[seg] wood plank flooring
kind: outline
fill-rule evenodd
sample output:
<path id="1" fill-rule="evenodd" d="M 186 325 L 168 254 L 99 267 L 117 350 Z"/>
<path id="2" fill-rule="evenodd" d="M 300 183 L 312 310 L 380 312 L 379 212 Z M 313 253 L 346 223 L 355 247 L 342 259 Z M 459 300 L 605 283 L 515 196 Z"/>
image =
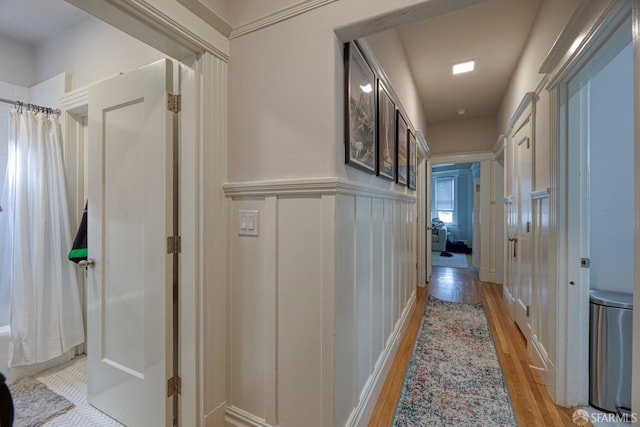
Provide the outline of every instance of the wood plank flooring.
<path id="1" fill-rule="evenodd" d="M 530 361 L 526 348 L 526 342 L 515 324 L 510 317 L 503 301 L 502 285 L 479 282 L 477 269 L 461 269 L 442 267 L 434 267 L 431 282 L 424 288 L 418 288 L 416 308 L 412 314 L 395 358 L 380 394 L 369 423 L 369 427 L 390 426 L 394 415 L 397 401 L 413 346 L 422 318 L 425 303 L 428 295 L 444 300 L 465 303 L 483 302 L 488 321 L 502 368 L 516 418 L 519 426 L 575 426 L 572 420 L 573 408 L 565 408 L 555 405 L 551 399 L 538 372 L 529 368 Z"/>

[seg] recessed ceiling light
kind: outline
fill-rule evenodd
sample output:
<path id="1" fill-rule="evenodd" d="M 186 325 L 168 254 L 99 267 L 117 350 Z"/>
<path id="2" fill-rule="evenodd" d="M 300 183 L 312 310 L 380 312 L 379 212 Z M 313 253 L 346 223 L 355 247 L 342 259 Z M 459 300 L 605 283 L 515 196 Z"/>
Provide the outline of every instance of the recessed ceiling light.
<path id="1" fill-rule="evenodd" d="M 452 68 L 453 72 L 454 75 L 473 71 L 475 66 L 475 61 L 470 61 L 464 62 L 462 63 L 454 64 Z"/>
<path id="2" fill-rule="evenodd" d="M 457 110 L 457 115 L 461 117 L 466 116 L 467 114 L 467 110 L 465 109 L 461 109 Z"/>

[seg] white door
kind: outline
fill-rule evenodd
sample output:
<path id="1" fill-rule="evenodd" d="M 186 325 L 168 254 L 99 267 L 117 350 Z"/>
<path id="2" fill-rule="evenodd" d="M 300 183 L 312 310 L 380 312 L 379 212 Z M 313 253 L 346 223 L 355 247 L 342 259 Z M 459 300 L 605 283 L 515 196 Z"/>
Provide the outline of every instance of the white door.
<path id="1" fill-rule="evenodd" d="M 531 198 L 532 186 L 532 150 L 530 134 L 530 122 L 526 122 L 515 134 L 513 139 L 515 151 L 517 198 L 514 202 L 516 211 L 516 234 L 512 252 L 518 276 L 516 283 L 515 308 L 515 321 L 528 342 L 531 334 L 530 310 L 532 291 L 532 253 L 531 249 L 532 239 L 532 202 Z"/>
<path id="2" fill-rule="evenodd" d="M 91 86 L 89 90 L 88 217 L 89 257 L 95 260 L 95 267 L 88 270 L 88 398 L 92 405 L 129 427 L 170 425 L 173 412 L 172 398 L 167 397 L 167 381 L 173 373 L 173 327 L 172 305 L 173 255 L 167 254 L 167 237 L 173 235 L 174 202 L 173 197 L 173 114 L 167 110 L 167 93 L 173 81 L 171 61 L 162 60 L 143 68 Z"/>

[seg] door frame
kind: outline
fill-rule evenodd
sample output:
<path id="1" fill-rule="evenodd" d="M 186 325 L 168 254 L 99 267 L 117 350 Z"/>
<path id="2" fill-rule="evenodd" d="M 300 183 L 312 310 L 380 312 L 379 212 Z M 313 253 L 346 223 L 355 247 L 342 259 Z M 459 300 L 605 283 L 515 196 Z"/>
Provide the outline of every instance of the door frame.
<path id="1" fill-rule="evenodd" d="M 179 212 L 181 247 L 179 278 L 181 285 L 179 332 L 181 342 L 179 353 L 182 388 L 180 398 L 179 425 L 203 426 L 212 423 L 221 423 L 224 417 L 226 392 L 225 368 L 226 364 L 226 231 L 226 200 L 221 189 L 227 174 L 226 152 L 227 148 L 227 94 L 226 73 L 229 56 L 229 46 L 227 38 L 177 2 L 163 2 L 156 0 L 66 0 L 71 4 L 142 41 L 169 56 L 186 63 L 193 70 L 194 88 L 183 96 L 180 132 Z M 86 88 L 68 93 L 61 102 L 61 107 L 73 114 L 66 114 L 63 120 L 67 127 L 77 126 L 77 119 L 82 111 L 83 96 L 86 107 Z"/>
<path id="2" fill-rule="evenodd" d="M 441 154 L 433 155 L 427 160 L 428 165 L 426 170 L 427 176 L 427 206 L 431 208 L 432 198 L 431 189 L 432 167 L 439 164 L 456 163 L 480 163 L 480 203 L 481 217 L 490 219 L 480 224 L 480 246 L 479 250 L 480 258 L 479 272 L 481 281 L 499 283 L 502 277 L 498 277 L 497 272 L 504 270 L 503 260 L 495 248 L 497 242 L 502 242 L 503 236 L 503 224 L 496 224 L 497 215 L 496 210 L 497 203 L 502 203 L 502 199 L 496 201 L 496 178 L 493 163 L 497 162 L 496 158 L 501 155 L 501 150 L 483 152 L 451 154 Z M 489 238 L 483 239 L 482 236 L 495 236 L 495 240 Z M 432 265 L 429 263 L 429 273 Z M 430 210 L 426 213 L 431 215 Z M 475 241 L 473 246 L 477 246 Z M 503 176 L 498 178 L 502 180 Z"/>
<path id="3" fill-rule="evenodd" d="M 587 0 L 579 4 L 540 68 L 540 73 L 546 75 L 546 89 L 550 92 L 551 112 L 550 159 L 550 214 L 549 233 L 553 236 L 559 236 L 551 247 L 551 259 L 550 278 L 555 284 L 554 294 L 557 304 L 555 327 L 557 347 L 555 354 L 556 368 L 555 382 L 549 387 L 555 402 L 563 406 L 585 405 L 588 401 L 588 372 L 589 294 L 588 283 L 580 279 L 585 274 L 576 261 L 569 266 L 569 256 L 573 253 L 580 253 L 580 241 L 573 241 L 568 217 L 569 199 L 569 181 L 567 125 L 567 111 L 563 99 L 566 95 L 566 85 L 602 44 L 622 17 L 628 17 L 631 8 L 634 57 L 634 139 L 636 166 L 640 158 L 639 148 L 640 144 L 640 99 L 638 71 L 640 67 L 640 0 L 619 1 L 615 0 Z M 635 186 L 635 226 L 633 231 L 634 249 L 634 303 L 640 303 L 640 238 L 638 216 L 640 209 L 640 186 Z M 640 411 L 640 363 L 635 363 L 632 370 L 632 411 Z M 634 310 L 633 361 L 640 359 L 640 312 Z M 640 179 L 640 168 L 635 167 L 635 180 Z"/>

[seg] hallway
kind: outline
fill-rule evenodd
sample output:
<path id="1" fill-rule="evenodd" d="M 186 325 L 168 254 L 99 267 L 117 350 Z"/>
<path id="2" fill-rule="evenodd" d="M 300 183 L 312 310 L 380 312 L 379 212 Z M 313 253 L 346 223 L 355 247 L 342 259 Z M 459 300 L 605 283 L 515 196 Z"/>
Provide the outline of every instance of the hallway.
<path id="1" fill-rule="evenodd" d="M 369 427 L 389 426 L 393 418 L 398 397 L 403 384 L 406 369 L 421 321 L 425 302 L 429 294 L 443 300 L 465 303 L 475 303 L 482 300 L 502 368 L 518 425 L 523 426 L 574 426 L 572 419 L 573 410 L 556 406 L 551 399 L 538 373 L 529 367 L 530 361 L 527 353 L 525 340 L 510 317 L 503 302 L 502 285 L 479 282 L 477 269 L 462 269 L 443 267 L 433 267 L 432 281 L 423 288 L 418 288 L 416 308 L 412 314 L 393 363 L 387 376 L 369 423 Z"/>

